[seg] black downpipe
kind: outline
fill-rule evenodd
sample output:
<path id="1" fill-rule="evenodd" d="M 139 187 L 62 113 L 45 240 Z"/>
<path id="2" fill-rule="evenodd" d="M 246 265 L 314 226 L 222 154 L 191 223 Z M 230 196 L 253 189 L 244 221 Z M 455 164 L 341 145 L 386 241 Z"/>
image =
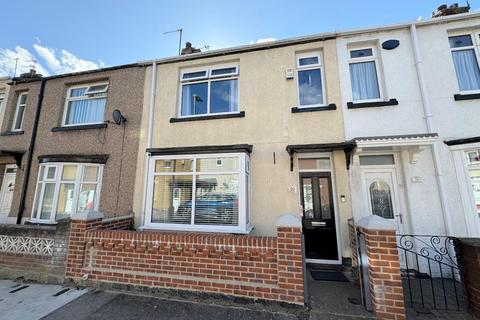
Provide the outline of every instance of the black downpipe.
<path id="1" fill-rule="evenodd" d="M 25 201 L 26 195 L 29 179 L 31 168 L 34 148 L 35 144 L 37 131 L 44 94 L 44 91 L 46 80 L 42 78 L 41 82 L 36 111 L 33 125 L 30 143 L 27 153 L 27 159 L 26 166 L 24 172 L 24 176 L 20 201 L 19 210 L 17 214 L 17 219 L 16 223 L 20 225 L 25 207 Z"/>

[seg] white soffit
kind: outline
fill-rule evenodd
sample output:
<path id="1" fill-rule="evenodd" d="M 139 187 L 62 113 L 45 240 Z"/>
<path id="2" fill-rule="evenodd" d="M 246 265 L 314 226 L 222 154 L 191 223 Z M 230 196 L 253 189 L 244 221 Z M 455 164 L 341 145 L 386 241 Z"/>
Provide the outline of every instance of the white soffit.
<path id="1" fill-rule="evenodd" d="M 357 148 L 378 147 L 393 147 L 422 146 L 434 144 L 438 139 L 438 134 L 414 134 L 410 135 L 383 136 L 361 137 L 352 139 L 356 142 Z"/>

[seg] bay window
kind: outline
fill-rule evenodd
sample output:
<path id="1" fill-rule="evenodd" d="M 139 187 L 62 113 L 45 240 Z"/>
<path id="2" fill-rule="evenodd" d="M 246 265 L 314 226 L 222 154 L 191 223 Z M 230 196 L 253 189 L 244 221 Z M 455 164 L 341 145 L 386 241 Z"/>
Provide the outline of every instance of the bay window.
<path id="1" fill-rule="evenodd" d="M 299 107 L 308 107 L 321 106 L 325 105 L 324 91 L 323 70 L 321 57 L 320 53 L 317 52 L 313 53 L 297 54 L 297 70 L 298 102 Z"/>
<path id="2" fill-rule="evenodd" d="M 247 233 L 249 228 L 248 223 L 248 155 L 240 153 L 230 154 L 209 154 L 182 156 L 159 156 L 151 157 L 149 166 L 150 174 L 147 202 L 147 220 L 144 227 L 171 230 L 198 230 L 196 231 Z"/>
<path id="3" fill-rule="evenodd" d="M 224 66 L 200 70 L 186 71 L 181 74 L 181 96 L 180 117 L 186 117 L 213 114 L 238 113 L 238 66 Z"/>
<path id="4" fill-rule="evenodd" d="M 370 48 L 355 49 L 349 50 L 349 67 L 353 102 L 354 101 L 377 101 L 381 99 L 381 92 L 379 83 L 376 51 L 374 47 L 368 47 Z"/>
<path id="5" fill-rule="evenodd" d="M 96 83 L 91 85 L 82 85 L 70 87 L 67 94 L 63 119 L 63 126 L 79 125 L 96 124 L 103 123 L 105 119 L 106 98 L 107 98 L 108 83 Z"/>
<path id="6" fill-rule="evenodd" d="M 461 92 L 470 91 L 480 91 L 480 71 L 478 63 L 478 47 L 480 44 L 480 39 L 477 38 L 479 34 L 468 34 L 464 35 L 452 36 L 448 38 L 451 50 L 459 88 Z"/>
<path id="7" fill-rule="evenodd" d="M 100 189 L 103 166 L 96 164 L 56 163 L 40 164 L 32 217 L 33 221 L 53 221 L 68 217 L 75 213 L 94 210 L 98 210 L 98 197 Z"/>

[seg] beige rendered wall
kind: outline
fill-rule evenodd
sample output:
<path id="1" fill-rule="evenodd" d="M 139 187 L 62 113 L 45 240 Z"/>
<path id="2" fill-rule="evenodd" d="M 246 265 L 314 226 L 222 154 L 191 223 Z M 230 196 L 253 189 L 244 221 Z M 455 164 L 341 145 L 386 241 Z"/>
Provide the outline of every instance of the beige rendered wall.
<path id="1" fill-rule="evenodd" d="M 310 144 L 340 142 L 344 141 L 344 136 L 336 57 L 336 48 L 335 39 L 318 42 L 238 54 L 158 65 L 157 72 L 156 98 L 152 148 L 169 147 L 244 144 L 253 144 L 253 151 L 251 157 L 251 219 L 255 227 L 253 234 L 273 235 L 275 231 L 275 222 L 281 214 L 289 212 L 301 215 L 298 172 L 296 159 L 293 173 L 291 172 L 289 156 L 285 149 L 288 144 Z M 187 68 L 220 64 L 229 62 L 237 63 L 239 67 L 239 111 L 245 111 L 245 118 L 238 118 L 170 123 L 170 118 L 176 117 L 179 107 L 178 102 L 180 87 L 179 76 L 182 69 Z M 286 80 L 284 71 L 288 68 L 295 69 L 296 61 L 295 54 L 308 51 L 322 51 L 326 86 L 326 104 L 335 103 L 339 109 L 319 112 L 291 113 L 291 108 L 297 106 L 297 91 L 296 80 Z M 150 100 L 151 65 L 146 72 L 144 96 L 144 111 L 138 161 L 134 208 L 137 224 L 141 224 L 144 212 L 143 205 L 143 198 L 147 117 Z M 336 183 L 339 222 L 343 229 L 346 220 L 351 215 L 348 192 L 349 188 L 344 155 L 342 151 L 334 154 L 334 176 Z M 347 203 L 340 203 L 339 198 L 341 194 L 347 195 Z M 346 241 L 343 247 L 349 247 Z"/>

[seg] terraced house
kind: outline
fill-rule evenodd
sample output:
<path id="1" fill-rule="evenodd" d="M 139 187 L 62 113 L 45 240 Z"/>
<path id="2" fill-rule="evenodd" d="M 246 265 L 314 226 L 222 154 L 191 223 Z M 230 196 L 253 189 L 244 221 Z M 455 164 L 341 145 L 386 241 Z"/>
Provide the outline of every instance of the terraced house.
<path id="1" fill-rule="evenodd" d="M 135 166 L 137 155 L 142 109 L 144 69 L 136 64 L 86 72 L 46 77 L 31 72 L 10 80 L 8 99 L 3 107 L 4 115 L 0 140 L 0 150 L 3 177 L 1 193 L 2 205 L 2 220 L 10 224 L 2 226 L 2 233 L 9 236 L 3 240 L 11 244 L 7 251 L 20 253 L 34 249 L 27 247 L 22 249 L 21 243 L 31 238 L 42 239 L 42 245 L 38 248 L 43 254 L 52 255 L 46 267 L 61 268 L 54 272 L 57 279 L 64 279 L 69 219 L 74 214 L 87 211 L 102 212 L 105 217 L 127 216 L 133 213 L 133 186 L 135 179 Z M 29 268 L 20 257 L 11 256 L 2 261 L 2 273 L 23 274 L 22 268 Z M 43 278 L 46 274 L 37 274 L 34 269 L 29 276 Z M 26 224 L 24 228 L 12 228 L 16 224 Z M 55 240 L 55 247 L 52 252 L 52 244 L 50 240 Z"/>
<path id="2" fill-rule="evenodd" d="M 377 28 L 328 33 L 199 53 L 189 42 L 180 56 L 95 71 L 41 78 L 32 73 L 12 80 L 0 136 L 0 162 L 4 167 L 0 206 L 6 221 L 30 224 L 23 231 L 28 236 L 36 228 L 52 234 L 47 240 L 61 238 L 55 235 L 63 218 L 71 218 L 70 236 L 48 244 L 62 248 L 43 252 L 53 259 L 68 246 L 68 261 L 64 259 L 56 276 L 87 285 L 168 288 L 216 293 L 303 304 L 307 301 L 305 264 L 353 268 L 362 274 L 363 303 L 381 317 L 404 317 L 401 275 L 421 274 L 430 257 L 414 252 L 425 233 L 445 240 L 445 249 L 434 248 L 444 259 L 449 254 L 451 237 L 480 237 L 479 130 L 480 111 L 476 105 L 480 95 L 479 37 L 480 13 L 442 14 L 432 19 Z M 459 266 L 454 262 L 445 273 L 437 257 L 438 267 L 430 268 L 429 275 L 458 279 Z M 395 237 L 414 237 L 407 251 Z M 356 242 L 365 237 L 369 245 L 359 250 Z M 422 260 L 412 267 L 407 260 L 420 255 Z M 392 293 L 389 298 L 375 296 L 380 292 Z M 12 230 L 4 226 L 7 235 L 16 239 Z M 5 262 L 9 268 L 20 262 Z M 115 230 L 131 228 L 132 218 L 135 230 Z"/>

